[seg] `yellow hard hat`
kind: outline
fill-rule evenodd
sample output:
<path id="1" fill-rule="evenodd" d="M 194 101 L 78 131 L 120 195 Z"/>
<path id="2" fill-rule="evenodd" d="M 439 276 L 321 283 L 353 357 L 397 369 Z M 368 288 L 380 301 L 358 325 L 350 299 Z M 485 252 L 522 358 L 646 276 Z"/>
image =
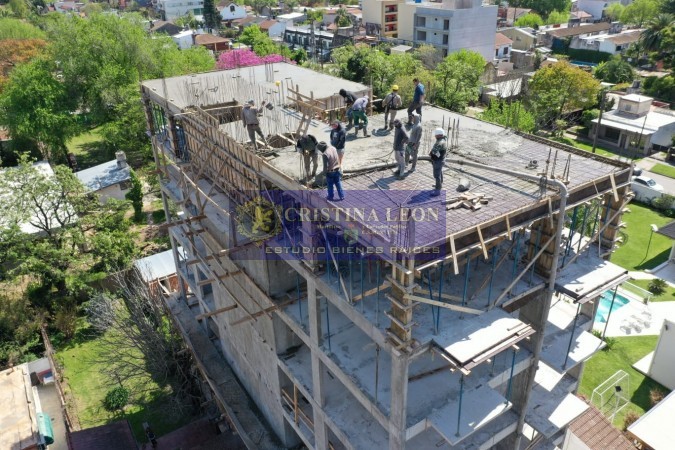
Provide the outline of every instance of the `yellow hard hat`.
<path id="1" fill-rule="evenodd" d="M 393 85 L 392 88 L 393 92 L 394 91 L 400 90 L 399 89 L 398 85 Z"/>

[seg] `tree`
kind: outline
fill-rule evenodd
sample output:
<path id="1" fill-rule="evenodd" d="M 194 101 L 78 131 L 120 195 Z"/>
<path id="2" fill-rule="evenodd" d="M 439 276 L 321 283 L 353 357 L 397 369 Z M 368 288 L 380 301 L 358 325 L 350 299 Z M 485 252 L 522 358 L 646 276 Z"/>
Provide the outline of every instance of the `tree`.
<path id="1" fill-rule="evenodd" d="M 347 27 L 352 25 L 352 22 L 350 17 L 345 8 L 340 7 L 337 11 L 336 14 L 336 18 L 335 16 L 334 23 L 339 27 Z"/>
<path id="2" fill-rule="evenodd" d="M 536 29 L 543 25 L 544 25 L 544 21 L 538 14 L 530 12 L 530 13 L 524 15 L 518 18 L 514 23 L 515 26 L 520 27 L 528 27 Z"/>
<path id="3" fill-rule="evenodd" d="M 595 78 L 610 83 L 631 83 L 636 77 L 635 71 L 629 63 L 623 60 L 623 58 L 619 55 L 614 55 L 609 61 L 601 62 L 593 72 Z"/>
<path id="4" fill-rule="evenodd" d="M 277 0 L 245 0 L 244 2 L 247 6 L 251 6 L 255 11 L 256 13 L 261 14 L 263 9 L 267 7 L 277 6 Z"/>
<path id="5" fill-rule="evenodd" d="M 426 69 L 432 70 L 436 68 L 438 64 L 442 62 L 444 58 L 441 50 L 432 45 L 428 44 L 423 44 L 414 51 L 413 56 L 423 64 Z"/>
<path id="6" fill-rule="evenodd" d="M 182 339 L 172 326 L 163 306 L 163 300 L 159 289 L 151 289 L 142 279 L 137 270 L 132 270 L 128 275 L 118 271 L 112 278 L 117 288 L 114 294 L 110 292 L 97 293 L 90 301 L 86 310 L 89 322 L 99 335 L 100 351 L 95 358 L 105 362 L 109 372 L 115 374 L 116 381 L 122 385 L 131 380 L 147 377 L 148 370 L 152 375 L 154 380 L 161 384 L 169 383 L 173 391 L 174 407 L 181 409 L 185 407 L 186 401 L 194 392 L 190 374 L 191 359 Z"/>
<path id="7" fill-rule="evenodd" d="M 658 14 L 648 22 L 647 27 L 641 35 L 639 42 L 644 51 L 668 52 L 672 52 L 673 48 L 664 48 L 663 44 L 663 40 L 667 33 L 673 29 L 673 23 L 675 20 L 675 16 L 668 14 Z"/>
<path id="8" fill-rule="evenodd" d="M 4 83 L 7 82 L 12 69 L 17 66 L 28 62 L 41 54 L 46 46 L 46 41 L 42 39 L 35 39 L 30 38 L 26 39 L 0 39 L 0 93 Z"/>
<path id="9" fill-rule="evenodd" d="M 556 24 L 567 23 L 569 20 L 569 16 L 570 16 L 569 12 L 561 12 L 554 9 L 547 17 L 546 24 Z"/>
<path id="10" fill-rule="evenodd" d="M 612 3 L 607 6 L 604 11 L 604 15 L 614 22 L 620 19 L 625 9 L 625 7 L 620 3 Z"/>
<path id="11" fill-rule="evenodd" d="M 492 101 L 487 110 L 480 114 L 479 118 L 483 120 L 528 133 L 534 131 L 535 127 L 535 120 L 533 115 L 525 109 L 524 105 L 520 102 Z"/>
<path id="12" fill-rule="evenodd" d="M 642 25 L 658 14 L 659 8 L 659 4 L 658 0 L 636 0 L 627 6 L 624 10 L 621 16 L 621 21 L 627 24 L 633 24 L 642 27 Z"/>
<path id="13" fill-rule="evenodd" d="M 549 15 L 553 11 L 570 11 L 571 5 L 571 0 L 515 0 L 508 3 L 510 6 L 514 6 L 532 9 L 544 17 Z"/>
<path id="14" fill-rule="evenodd" d="M 437 84 L 437 90 L 436 103 L 453 111 L 463 112 L 469 102 L 478 98 L 480 78 L 483 72 L 485 65 L 485 61 L 479 53 L 465 50 L 460 50 L 459 52 L 455 52 L 446 57 L 443 62 L 439 65 L 434 73 L 434 77 Z"/>
<path id="15" fill-rule="evenodd" d="M 256 54 L 261 57 L 273 54 L 277 54 L 280 50 L 277 44 L 266 34 L 262 31 L 258 25 L 253 25 L 246 27 L 240 36 L 239 41 L 251 47 Z"/>
<path id="16" fill-rule="evenodd" d="M 0 18 L 0 40 L 7 39 L 43 39 L 46 37 L 44 32 L 37 27 L 25 21 L 14 18 L 5 17 L 7 18 Z"/>
<path id="17" fill-rule="evenodd" d="M 213 30 L 219 28 L 222 20 L 222 17 L 218 11 L 215 6 L 214 0 L 204 0 L 203 9 L 203 15 L 205 26 L 209 29 Z"/>
<path id="18" fill-rule="evenodd" d="M 132 170 L 130 174 L 131 178 L 130 182 L 131 186 L 129 191 L 124 197 L 131 202 L 134 210 L 134 219 L 137 221 L 141 221 L 143 214 L 143 198 L 142 185 L 136 173 Z"/>
<path id="19" fill-rule="evenodd" d="M 174 23 L 178 26 L 185 28 L 193 29 L 197 29 L 201 27 L 201 22 L 196 19 L 192 11 L 188 11 L 186 14 L 175 19 Z"/>
<path id="20" fill-rule="evenodd" d="M 0 97 L 0 123 L 7 127 L 11 136 L 17 141 L 37 149 L 45 159 L 65 160 L 66 142 L 77 133 L 78 128 L 72 114 L 76 106 L 65 85 L 54 77 L 55 64 L 44 58 L 40 58 L 18 67 L 13 70 Z"/>
<path id="21" fill-rule="evenodd" d="M 26 0 L 9 0 L 8 6 L 14 16 L 18 18 L 26 18 L 30 12 L 30 8 Z"/>
<path id="22" fill-rule="evenodd" d="M 539 125 L 551 125 L 565 113 L 593 106 L 596 102 L 600 86 L 599 82 L 590 74 L 577 67 L 563 61 L 541 69 L 536 72 L 529 84 L 528 103 L 537 120 Z"/>

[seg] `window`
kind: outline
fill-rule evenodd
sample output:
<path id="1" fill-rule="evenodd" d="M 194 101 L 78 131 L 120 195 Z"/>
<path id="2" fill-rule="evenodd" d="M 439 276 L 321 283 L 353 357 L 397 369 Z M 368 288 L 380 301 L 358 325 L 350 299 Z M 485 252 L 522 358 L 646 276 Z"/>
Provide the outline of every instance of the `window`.
<path id="1" fill-rule="evenodd" d="M 451 22 L 447 19 L 445 20 L 444 21 L 444 28 L 442 29 L 446 30 L 449 30 L 449 22 Z"/>
<path id="2" fill-rule="evenodd" d="M 616 142 L 619 138 L 621 133 L 620 134 L 620 130 L 613 128 L 606 128 L 605 131 L 604 135 L 605 139 Z"/>
<path id="3" fill-rule="evenodd" d="M 230 12 L 233 12 L 234 13 L 236 9 L 235 5 L 230 5 Z"/>
<path id="4" fill-rule="evenodd" d="M 499 57 L 499 49 L 496 49 L 495 52 L 495 57 Z"/>
<path id="5" fill-rule="evenodd" d="M 630 112 L 631 110 L 632 109 L 630 104 L 626 103 L 625 105 L 624 103 L 624 111 Z"/>
<path id="6" fill-rule="evenodd" d="M 509 53 L 509 49 L 510 48 L 506 47 L 505 46 L 503 54 L 506 55 Z"/>

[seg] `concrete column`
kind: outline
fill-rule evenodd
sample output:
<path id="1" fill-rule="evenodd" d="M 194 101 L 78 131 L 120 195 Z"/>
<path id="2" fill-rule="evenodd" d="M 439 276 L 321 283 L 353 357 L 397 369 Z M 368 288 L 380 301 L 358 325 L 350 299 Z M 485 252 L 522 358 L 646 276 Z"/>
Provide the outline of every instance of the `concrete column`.
<path id="1" fill-rule="evenodd" d="M 623 213 L 619 213 L 613 220 L 612 218 L 623 205 L 628 187 L 618 189 L 618 194 L 619 200 L 615 201 L 613 193 L 609 193 L 604 196 L 599 227 L 603 226 L 609 222 L 609 224 L 599 237 L 600 242 L 603 249 L 604 257 L 609 258 L 617 240 L 619 238 L 618 233 L 620 226 Z"/>
<path id="2" fill-rule="evenodd" d="M 399 354 L 395 351 L 392 351 L 391 368 L 391 410 L 389 426 L 389 450 L 400 450 L 405 448 L 406 439 L 407 403 L 408 376 L 409 366 L 409 357 L 405 354 Z"/>
<path id="3" fill-rule="evenodd" d="M 308 309 L 308 315 L 310 335 L 310 340 L 317 346 L 314 348 L 320 348 L 321 328 L 321 311 L 320 300 L 317 296 L 316 284 L 314 279 L 310 277 L 307 281 Z M 323 387 L 325 370 L 316 351 L 312 350 L 311 358 L 312 374 L 312 393 L 316 404 L 323 408 L 324 402 L 324 391 Z M 314 409 L 313 414 L 315 445 L 315 450 L 326 450 L 328 447 L 327 432 L 323 416 L 320 411 Z"/>

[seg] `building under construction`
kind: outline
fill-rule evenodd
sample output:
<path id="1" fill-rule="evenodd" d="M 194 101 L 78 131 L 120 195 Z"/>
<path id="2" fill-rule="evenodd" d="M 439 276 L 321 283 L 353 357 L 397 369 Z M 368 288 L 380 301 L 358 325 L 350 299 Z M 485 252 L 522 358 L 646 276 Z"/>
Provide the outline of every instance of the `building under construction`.
<path id="1" fill-rule="evenodd" d="M 443 195 L 433 198 L 431 164 L 426 160 L 401 180 L 393 175 L 392 133 L 383 130 L 383 116 L 371 115 L 372 138 L 348 137 L 343 168 L 346 200 L 329 202 L 319 176 L 310 180 L 294 142 L 306 132 L 328 142 L 329 121 L 345 113 L 339 88 L 372 96 L 369 87 L 283 63 L 142 82 L 142 89 L 179 276 L 183 279 L 182 292 L 166 301 L 215 400 L 250 448 L 389 449 L 481 449 L 550 448 L 562 441 L 567 425 L 588 407 L 575 395 L 586 360 L 604 345 L 589 332 L 599 296 L 627 279 L 627 272 L 607 261 L 619 236 L 622 214 L 630 197 L 631 166 L 434 107 L 424 106 L 422 156 L 432 147 L 431 130 L 441 127 L 449 132 Z M 268 102 L 259 121 L 270 145 L 253 148 L 240 118 L 241 106 L 249 99 Z"/>

